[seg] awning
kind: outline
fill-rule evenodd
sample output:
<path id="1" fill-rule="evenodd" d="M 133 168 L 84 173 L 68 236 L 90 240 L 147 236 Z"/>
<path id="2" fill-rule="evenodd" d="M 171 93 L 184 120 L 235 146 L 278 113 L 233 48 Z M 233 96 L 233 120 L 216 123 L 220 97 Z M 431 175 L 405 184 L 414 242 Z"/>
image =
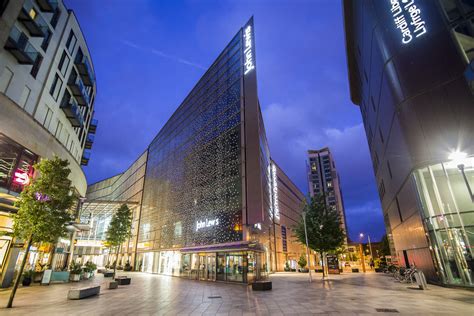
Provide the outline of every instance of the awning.
<path id="1" fill-rule="evenodd" d="M 254 242 L 248 241 L 242 241 L 238 242 L 235 242 L 219 244 L 211 245 L 198 246 L 188 247 L 177 249 L 183 253 L 209 252 L 213 252 L 236 251 L 250 251 L 263 252 L 265 251 L 263 245 L 255 241 Z"/>

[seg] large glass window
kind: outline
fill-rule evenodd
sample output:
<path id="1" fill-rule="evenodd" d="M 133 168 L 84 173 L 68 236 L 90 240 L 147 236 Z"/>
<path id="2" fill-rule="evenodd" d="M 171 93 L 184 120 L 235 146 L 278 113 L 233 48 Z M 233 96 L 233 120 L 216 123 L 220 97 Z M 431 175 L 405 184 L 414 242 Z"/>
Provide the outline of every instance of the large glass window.
<path id="1" fill-rule="evenodd" d="M 418 190 L 423 207 L 424 215 L 440 276 L 445 283 L 474 286 L 474 248 L 474 198 L 472 194 L 474 189 L 474 156 L 457 161 L 435 164 L 415 171 L 415 177 Z"/>
<path id="2" fill-rule="evenodd" d="M 0 188 L 18 193 L 20 193 L 25 185 L 29 183 L 30 179 L 33 174 L 33 165 L 39 157 L 34 154 L 4 135 L 0 133 Z"/>

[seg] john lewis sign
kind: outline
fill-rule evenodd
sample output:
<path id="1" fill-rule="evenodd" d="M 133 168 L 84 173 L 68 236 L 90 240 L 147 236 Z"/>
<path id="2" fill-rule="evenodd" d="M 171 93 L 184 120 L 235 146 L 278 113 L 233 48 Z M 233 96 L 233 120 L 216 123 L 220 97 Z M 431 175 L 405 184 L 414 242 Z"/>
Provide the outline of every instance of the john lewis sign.
<path id="1" fill-rule="evenodd" d="M 206 221 L 202 221 L 198 220 L 196 223 L 196 232 L 203 228 L 213 227 L 214 226 L 218 226 L 219 224 L 219 219 L 217 218 L 212 220 L 206 219 L 204 220 Z"/>
<path id="2" fill-rule="evenodd" d="M 253 38 L 252 24 L 249 24 L 249 25 L 245 27 L 243 36 L 244 38 L 244 75 L 246 75 L 255 68 L 254 59 Z"/>
<path id="3" fill-rule="evenodd" d="M 415 0 L 391 0 L 391 11 L 393 19 L 395 26 L 401 34 L 401 40 L 403 44 L 408 44 L 414 39 L 422 36 L 427 33 L 426 24 L 423 18 L 423 13 L 420 7 L 416 4 Z"/>

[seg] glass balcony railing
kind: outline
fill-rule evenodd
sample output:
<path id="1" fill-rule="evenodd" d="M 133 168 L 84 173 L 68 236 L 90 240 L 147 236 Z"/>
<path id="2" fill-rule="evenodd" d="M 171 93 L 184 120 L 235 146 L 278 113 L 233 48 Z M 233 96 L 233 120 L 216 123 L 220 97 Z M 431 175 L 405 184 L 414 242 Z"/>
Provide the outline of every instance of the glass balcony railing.
<path id="1" fill-rule="evenodd" d="M 73 127 L 82 127 L 84 123 L 82 114 L 80 111 L 79 107 L 74 99 L 65 97 L 62 102 L 60 107 L 64 112 Z"/>
<path id="2" fill-rule="evenodd" d="M 96 119 L 92 119 L 90 123 L 88 132 L 91 134 L 95 134 L 96 132 L 97 127 L 98 123 L 98 120 Z"/>
<path id="3" fill-rule="evenodd" d="M 87 89 L 82 80 L 75 72 L 72 72 L 68 84 L 77 100 L 78 104 L 82 106 L 86 106 L 89 105 L 90 99 Z"/>
<path id="4" fill-rule="evenodd" d="M 56 0 L 36 0 L 36 2 L 41 10 L 45 12 L 49 12 L 50 13 L 55 11 L 58 6 L 58 1 Z"/>
<path id="5" fill-rule="evenodd" d="M 18 17 L 18 20 L 22 22 L 22 23 L 29 32 L 31 36 L 36 37 L 45 37 L 49 28 L 46 22 L 37 10 L 33 6 L 31 2 L 25 2 L 22 8 Z"/>
<path id="6" fill-rule="evenodd" d="M 85 142 L 85 149 L 91 149 L 94 142 L 94 137 L 95 139 L 94 135 L 90 134 L 88 134 Z"/>
<path id="7" fill-rule="evenodd" d="M 88 57 L 83 54 L 81 49 L 79 49 L 75 60 L 76 68 L 77 66 L 80 75 L 85 85 L 92 86 L 95 80 L 92 68 L 89 62 L 89 61 Z"/>
<path id="8" fill-rule="evenodd" d="M 17 60 L 21 64 L 27 64 L 32 65 L 35 61 L 39 54 L 37 50 L 29 43 L 29 39 L 27 35 L 19 30 L 16 26 L 13 26 L 11 30 L 8 38 L 5 45 L 5 49 L 9 51 Z"/>
<path id="9" fill-rule="evenodd" d="M 87 166 L 90 159 L 90 152 L 84 151 L 81 159 L 81 165 L 86 166 Z"/>

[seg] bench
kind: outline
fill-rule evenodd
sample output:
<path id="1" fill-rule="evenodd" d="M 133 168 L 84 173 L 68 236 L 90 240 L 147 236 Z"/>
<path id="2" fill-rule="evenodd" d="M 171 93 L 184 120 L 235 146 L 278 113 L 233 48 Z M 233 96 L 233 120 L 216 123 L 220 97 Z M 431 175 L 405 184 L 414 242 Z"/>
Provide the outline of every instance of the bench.
<path id="1" fill-rule="evenodd" d="M 116 281 L 109 281 L 111 282 L 107 282 L 107 288 L 110 289 L 117 289 L 118 287 L 118 282 Z"/>
<path id="2" fill-rule="evenodd" d="M 68 299 L 73 300 L 81 299 L 92 296 L 97 295 L 100 293 L 100 285 L 96 286 L 92 286 L 90 287 L 78 288 L 70 289 L 68 292 Z"/>
<path id="3" fill-rule="evenodd" d="M 252 283 L 252 290 L 255 291 L 263 291 L 272 290 L 272 282 L 270 281 L 254 281 L 256 282 Z"/>
<path id="4" fill-rule="evenodd" d="M 118 276 L 120 277 L 116 277 L 115 280 L 118 284 L 119 285 L 130 285 L 131 281 L 131 278 L 124 276 Z"/>

